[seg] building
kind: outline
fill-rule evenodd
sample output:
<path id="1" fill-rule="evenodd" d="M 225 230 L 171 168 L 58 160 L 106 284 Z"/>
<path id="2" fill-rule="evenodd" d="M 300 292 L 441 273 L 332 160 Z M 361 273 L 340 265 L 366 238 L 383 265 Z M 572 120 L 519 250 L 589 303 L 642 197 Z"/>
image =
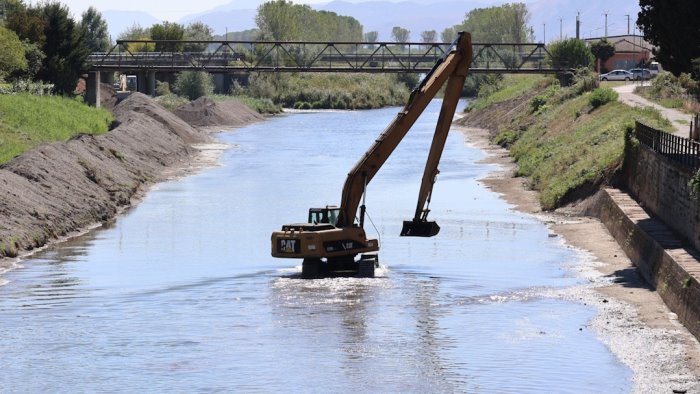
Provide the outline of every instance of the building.
<path id="1" fill-rule="evenodd" d="M 628 70 L 639 66 L 643 63 L 647 63 L 651 60 L 652 56 L 653 45 L 644 40 L 643 36 L 637 35 L 621 35 L 619 36 L 608 36 L 607 41 L 611 43 L 615 48 L 615 55 L 600 66 L 596 65 L 596 71 L 601 72 L 607 72 L 611 70 L 619 69 Z M 598 38 L 591 38 L 585 39 L 586 43 L 590 45 L 603 39 L 602 36 Z"/>

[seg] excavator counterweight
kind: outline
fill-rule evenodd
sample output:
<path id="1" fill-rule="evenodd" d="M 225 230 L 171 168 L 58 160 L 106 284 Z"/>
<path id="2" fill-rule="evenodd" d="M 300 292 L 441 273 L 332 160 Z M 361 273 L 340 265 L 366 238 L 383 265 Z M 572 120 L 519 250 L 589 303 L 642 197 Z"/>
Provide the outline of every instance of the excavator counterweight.
<path id="1" fill-rule="evenodd" d="M 425 167 L 417 202 L 414 218 L 403 223 L 401 236 L 431 237 L 438 234 L 440 228 L 436 222 L 427 220 L 433 187 L 438 173 L 438 166 L 457 104 L 472 58 L 472 47 L 470 33 L 460 32 L 448 50 L 412 93 L 406 105 L 348 174 L 342 193 L 340 207 L 312 208 L 309 213 L 308 223 L 284 225 L 281 230 L 272 233 L 272 256 L 283 258 L 302 258 L 302 278 L 313 278 L 321 276 L 354 275 L 365 277 L 374 277 L 374 269 L 378 264 L 377 252 L 380 246 L 377 239 L 368 239 L 363 228 L 365 211 L 365 206 L 362 202 L 367 186 L 398 145 L 439 90 L 446 84 L 443 101 Z M 355 221 L 359 210 L 359 223 Z"/>

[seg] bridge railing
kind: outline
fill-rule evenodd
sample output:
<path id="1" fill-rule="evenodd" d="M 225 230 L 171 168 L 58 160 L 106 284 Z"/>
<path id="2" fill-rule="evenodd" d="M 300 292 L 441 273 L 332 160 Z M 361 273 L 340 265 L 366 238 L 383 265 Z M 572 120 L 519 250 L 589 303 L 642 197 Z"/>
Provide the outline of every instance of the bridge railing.
<path id="1" fill-rule="evenodd" d="M 110 51 L 103 53 L 93 53 L 89 58 L 92 70 L 101 71 L 159 70 L 164 71 L 201 70 L 212 72 L 252 71 L 327 72 L 428 72 L 439 58 L 450 49 L 451 43 L 385 42 L 312 42 L 240 41 L 178 41 L 156 40 L 119 40 Z M 473 43 L 474 53 L 471 72 L 525 72 L 550 73 L 565 71 L 566 67 L 552 67 L 545 64 L 546 46 L 540 43 Z M 199 52 L 185 52 L 178 49 L 192 44 L 205 46 L 206 50 Z M 170 50 L 150 51 L 135 51 L 145 49 L 166 48 Z"/>

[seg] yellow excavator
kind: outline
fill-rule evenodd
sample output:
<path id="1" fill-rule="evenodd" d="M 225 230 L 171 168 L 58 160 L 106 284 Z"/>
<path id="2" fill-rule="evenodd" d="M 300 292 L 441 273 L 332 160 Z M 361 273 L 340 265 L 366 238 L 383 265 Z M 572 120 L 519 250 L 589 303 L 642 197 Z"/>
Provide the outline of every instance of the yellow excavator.
<path id="1" fill-rule="evenodd" d="M 447 83 L 441 108 L 422 179 L 415 214 L 412 220 L 404 221 L 401 236 L 433 237 L 440 229 L 436 222 L 427 220 L 432 190 L 438 172 L 438 166 L 461 92 L 472 58 L 471 35 L 461 31 L 450 47 L 411 94 L 407 104 L 348 174 L 343 190 L 340 207 L 328 206 L 321 208 L 310 208 L 307 223 L 283 225 L 281 230 L 271 233 L 272 257 L 302 259 L 302 278 L 341 276 L 373 277 L 375 269 L 379 263 L 377 253 L 379 246 L 378 239 L 368 239 L 364 229 L 365 205 L 363 199 L 367 186 L 404 137 L 421 114 L 443 85 Z M 359 210 L 359 220 L 355 221 Z"/>

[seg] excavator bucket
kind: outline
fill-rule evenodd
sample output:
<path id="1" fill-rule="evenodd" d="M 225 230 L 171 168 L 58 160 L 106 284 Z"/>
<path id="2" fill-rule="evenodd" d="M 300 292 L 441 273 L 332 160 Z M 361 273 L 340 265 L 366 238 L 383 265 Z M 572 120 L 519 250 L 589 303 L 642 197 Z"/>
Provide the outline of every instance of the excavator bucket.
<path id="1" fill-rule="evenodd" d="M 402 236 L 426 237 L 430 237 L 434 236 L 438 234 L 440 229 L 439 225 L 433 221 L 409 220 L 411 221 L 404 221 L 402 230 L 400 234 Z"/>

